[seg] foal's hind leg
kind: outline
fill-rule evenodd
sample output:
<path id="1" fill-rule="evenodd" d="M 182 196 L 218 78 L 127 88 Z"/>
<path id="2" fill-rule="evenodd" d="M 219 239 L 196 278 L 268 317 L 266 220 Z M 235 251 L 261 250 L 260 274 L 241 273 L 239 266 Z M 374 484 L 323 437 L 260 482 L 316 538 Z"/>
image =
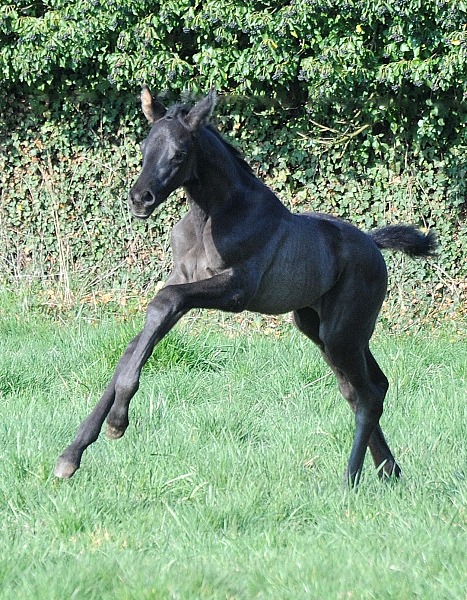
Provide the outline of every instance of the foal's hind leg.
<path id="1" fill-rule="evenodd" d="M 400 467 L 396 462 L 387 443 L 382 430 L 378 422 L 378 424 L 371 435 L 368 444 L 375 466 L 378 470 L 378 476 L 381 478 L 393 475 L 397 477 L 401 474 Z M 323 353 L 323 357 L 332 369 L 336 376 L 339 386 L 340 391 L 351 407 L 354 413 L 356 412 L 357 400 L 357 396 L 355 390 L 346 377 L 343 372 L 332 364 L 327 355 Z M 387 390 L 388 386 L 387 380 L 368 349 L 368 363 L 374 362 L 375 381 L 379 381 L 378 385 L 385 394 Z"/>
<path id="2" fill-rule="evenodd" d="M 392 453 L 386 441 L 380 425 L 378 424 L 370 439 L 370 445 L 374 437 L 378 437 L 378 444 L 375 448 L 369 445 L 375 465 L 379 469 L 377 474 L 381 477 L 388 476 L 394 476 L 398 477 L 402 474 L 399 466 L 396 462 Z M 372 380 L 384 391 L 384 396 L 386 395 L 389 385 L 386 377 L 369 349 L 367 349 L 367 364 L 370 371 Z M 355 412 L 356 402 L 355 392 L 353 389 L 353 400 L 352 407 Z"/>
<path id="3" fill-rule="evenodd" d="M 326 352 L 324 344 L 319 335 L 320 321 L 319 317 L 316 311 L 310 308 L 297 310 L 294 314 L 294 322 L 298 329 L 306 335 L 320 348 L 323 358 L 331 368 L 336 376 L 341 393 L 348 402 L 355 414 L 356 409 L 357 399 L 356 392 L 342 370 L 337 367 Z M 395 461 L 387 443 L 381 428 L 378 423 L 371 435 L 368 444 L 375 466 L 379 469 L 378 473 L 381 478 L 384 475 L 400 475 L 400 469 Z M 379 380 L 380 386 L 385 395 L 388 385 L 387 380 L 368 349 L 368 366 L 372 373 L 375 380 Z"/>

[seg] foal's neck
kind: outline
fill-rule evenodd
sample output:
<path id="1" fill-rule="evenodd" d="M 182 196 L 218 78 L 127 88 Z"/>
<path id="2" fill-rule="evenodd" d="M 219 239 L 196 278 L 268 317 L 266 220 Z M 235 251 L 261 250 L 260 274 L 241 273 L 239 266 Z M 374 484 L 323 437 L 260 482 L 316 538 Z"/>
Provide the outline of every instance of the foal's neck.
<path id="1" fill-rule="evenodd" d="M 247 168 L 229 147 L 214 131 L 206 127 L 200 132 L 197 142 L 196 161 L 194 166 L 193 179 L 184 186 L 186 190 L 190 204 L 194 204 L 208 217 L 214 212 L 228 208 L 243 189 L 245 194 L 247 188 L 261 183 L 252 173 L 248 172 Z"/>

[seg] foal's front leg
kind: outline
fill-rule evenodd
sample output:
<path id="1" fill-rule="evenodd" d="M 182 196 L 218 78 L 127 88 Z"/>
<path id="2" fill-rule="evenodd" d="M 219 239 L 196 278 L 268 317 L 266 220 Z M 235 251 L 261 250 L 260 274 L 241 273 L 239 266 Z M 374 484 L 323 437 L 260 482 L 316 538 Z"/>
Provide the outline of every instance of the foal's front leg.
<path id="1" fill-rule="evenodd" d="M 246 302 L 245 289 L 230 270 L 209 279 L 187 284 L 171 285 L 164 287 L 148 305 L 146 322 L 142 331 L 128 347 L 118 365 L 114 375 L 97 406 L 81 425 L 75 438 L 58 459 L 55 470 L 55 475 L 62 478 L 70 478 L 80 466 L 81 457 L 85 449 L 97 439 L 104 420 L 108 414 L 108 425 L 107 434 L 112 438 L 118 438 L 123 435 L 128 425 L 128 411 L 130 402 L 138 388 L 141 371 L 156 345 L 170 330 L 185 313 L 193 308 L 208 308 L 239 312 L 244 309 Z"/>
<path id="2" fill-rule="evenodd" d="M 55 468 L 54 473 L 57 477 L 69 479 L 79 467 L 84 450 L 98 438 L 103 423 L 115 399 L 115 384 L 120 373 L 127 363 L 135 348 L 140 335 L 137 335 L 128 346 L 118 364 L 114 374 L 99 402 L 90 414 L 81 424 L 73 441 L 58 458 Z"/>
<path id="3" fill-rule="evenodd" d="M 148 306 L 146 322 L 135 349 L 130 359 L 117 378 L 115 385 L 115 400 L 107 418 L 107 435 L 111 438 L 116 439 L 122 436 L 128 426 L 128 412 L 130 401 L 138 389 L 141 370 L 152 353 L 155 346 L 187 311 L 193 308 L 215 308 L 234 312 L 238 312 L 244 308 L 244 296 L 243 289 L 238 286 L 234 285 L 234 280 L 230 274 L 222 274 L 209 279 L 189 284 L 171 285 L 162 289 Z"/>

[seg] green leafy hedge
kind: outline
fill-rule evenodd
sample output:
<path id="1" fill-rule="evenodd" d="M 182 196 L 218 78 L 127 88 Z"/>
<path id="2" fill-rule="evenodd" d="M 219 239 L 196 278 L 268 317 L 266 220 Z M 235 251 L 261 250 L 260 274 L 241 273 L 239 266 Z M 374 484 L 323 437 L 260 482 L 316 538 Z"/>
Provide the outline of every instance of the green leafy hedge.
<path id="1" fill-rule="evenodd" d="M 8 276 L 62 277 L 66 271 L 93 272 L 88 281 L 99 283 L 103 272 L 112 279 L 137 278 L 140 284 L 152 283 L 167 268 L 166 233 L 179 210 L 177 199 L 168 202 L 158 220 L 146 225 L 132 224 L 125 209 L 125 196 L 139 165 L 138 143 L 147 129 L 139 113 L 137 97 L 142 82 L 163 93 L 167 101 L 195 96 L 214 86 L 223 94 L 217 113 L 218 127 L 237 143 L 258 171 L 292 208 L 331 211 L 366 228 L 389 222 L 408 221 L 438 229 L 443 244 L 437 264 L 405 263 L 392 259 L 398 274 L 418 290 L 422 281 L 429 282 L 422 289 L 456 297 L 467 278 L 465 255 L 466 242 L 467 2 L 456 0 L 333 1 L 317 0 L 217 2 L 122 0 L 85 0 L 37 2 L 18 1 L 14 4 L 0 4 L 0 101 L 2 105 L 0 172 L 1 193 L 0 218 L 3 272 Z"/>
<path id="2" fill-rule="evenodd" d="M 314 0 L 222 2 L 207 0 L 202 3 L 186 0 L 157 2 L 140 0 L 89 0 L 34 2 L 21 1 L 0 6 L 0 73 L 7 84 L 29 86 L 61 101 L 71 85 L 84 100 L 93 92 L 107 94 L 120 90 L 133 91 L 140 83 L 150 81 L 159 89 L 202 91 L 213 85 L 222 90 L 257 98 L 271 99 L 318 117 L 322 115 L 348 122 L 352 116 L 357 121 L 414 140 L 421 146 L 442 136 L 449 140 L 465 122 L 465 81 L 467 42 L 467 4 L 462 0 L 396 0 L 392 2 L 360 0 Z"/>

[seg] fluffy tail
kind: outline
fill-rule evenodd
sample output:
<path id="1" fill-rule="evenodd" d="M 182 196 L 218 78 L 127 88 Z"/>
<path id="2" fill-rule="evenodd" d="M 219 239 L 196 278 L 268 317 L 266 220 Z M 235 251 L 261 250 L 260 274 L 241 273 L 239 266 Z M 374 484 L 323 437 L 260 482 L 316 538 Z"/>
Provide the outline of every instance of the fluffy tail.
<path id="1" fill-rule="evenodd" d="M 435 232 L 429 230 L 426 234 L 412 226 L 406 225 L 393 225 L 374 230 L 368 234 L 373 240 L 379 248 L 384 249 L 399 250 L 412 257 L 421 256 L 430 256 L 434 255 L 438 244 Z"/>

